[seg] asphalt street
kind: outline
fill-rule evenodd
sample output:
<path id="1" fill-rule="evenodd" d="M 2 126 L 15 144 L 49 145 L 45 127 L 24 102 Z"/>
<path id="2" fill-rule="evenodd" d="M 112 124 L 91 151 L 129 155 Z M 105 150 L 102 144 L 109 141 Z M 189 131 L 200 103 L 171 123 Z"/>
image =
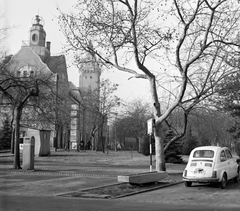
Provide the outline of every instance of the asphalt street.
<path id="1" fill-rule="evenodd" d="M 106 210 L 122 210 L 126 211 L 143 210 L 234 210 L 240 210 L 240 183 L 229 182 L 226 190 L 219 189 L 216 185 L 200 185 L 196 184 L 189 188 L 186 188 L 183 183 L 160 189 L 117 199 L 102 199 L 65 197 L 61 196 L 62 194 L 81 190 L 93 187 L 97 187 L 117 183 L 117 176 L 119 175 L 146 171 L 148 167 L 145 158 L 135 156 L 134 159 L 127 159 L 125 164 L 123 157 L 118 157 L 115 162 L 115 157 L 110 157 L 102 154 L 100 158 L 95 153 L 81 154 L 61 152 L 58 152 L 47 158 L 36 158 L 35 167 L 34 171 L 12 170 L 12 157 L 7 155 L 3 156 L 0 155 L 0 211 L 28 211 L 49 210 L 53 211 L 74 210 L 82 210 L 84 211 L 97 210 L 101 211 Z M 167 165 L 167 171 L 171 173 L 181 173 L 185 165 Z M 62 156 L 54 156 L 58 153 Z M 86 158 L 89 154 L 89 159 Z"/>

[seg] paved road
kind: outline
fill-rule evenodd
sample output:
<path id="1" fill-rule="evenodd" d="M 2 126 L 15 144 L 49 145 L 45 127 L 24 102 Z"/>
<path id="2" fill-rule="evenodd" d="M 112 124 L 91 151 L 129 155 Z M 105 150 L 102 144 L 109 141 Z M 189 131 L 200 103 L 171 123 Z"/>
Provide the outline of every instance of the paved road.
<path id="1" fill-rule="evenodd" d="M 222 190 L 215 186 L 205 185 L 194 185 L 193 187 L 187 188 L 182 184 L 122 198 L 118 199 L 90 199 L 67 197 L 60 196 L 61 194 L 98 186 L 116 183 L 117 181 L 116 176 L 120 174 L 126 174 L 132 171 L 136 172 L 144 170 L 142 166 L 133 168 L 125 165 L 93 165 L 93 162 L 89 166 L 85 164 L 78 165 L 70 163 L 48 162 L 36 162 L 36 171 L 32 172 L 28 171 L 29 172 L 11 170 L 11 157 L 0 163 L 0 210 L 3 211 L 43 211 L 48 210 L 55 211 L 72 210 L 70 211 L 79 210 L 87 211 L 94 210 L 105 211 L 116 210 L 134 211 L 151 210 L 235 210 L 240 210 L 240 183 L 229 182 L 227 189 Z"/>
<path id="2" fill-rule="evenodd" d="M 49 210 L 53 211 L 72 210 L 142 210 L 226 210 L 240 210 L 240 183 L 236 185 L 235 183 L 229 182 L 227 189 L 222 190 L 215 186 L 205 185 L 194 185 L 193 187 L 187 188 L 182 184 L 135 195 L 113 200 L 101 199 L 102 200 L 65 197 L 59 196 L 63 193 L 75 191 L 87 188 L 110 184 L 116 182 L 115 177 L 74 176 L 53 174 L 40 175 L 34 174 L 25 174 L 1 173 L 0 181 L 0 210 L 7 211 L 20 210 L 28 211 Z"/>
<path id="3" fill-rule="evenodd" d="M 206 206 L 185 205 L 171 204 L 162 204 L 156 203 L 142 202 L 115 200 L 106 200 L 88 199 L 70 198 L 48 197 L 41 197 L 31 196 L 27 197 L 21 196 L 15 196 L 10 198 L 9 197 L 5 199 L 5 206 L 0 206 L 1 210 L 6 211 L 41 211 L 45 210 L 50 211 L 174 211 L 179 210 L 184 211 L 188 210 L 199 211 L 224 211 L 228 210 L 233 211 L 239 211 L 239 208 L 230 208 L 226 209 L 226 207 L 219 208 Z"/>

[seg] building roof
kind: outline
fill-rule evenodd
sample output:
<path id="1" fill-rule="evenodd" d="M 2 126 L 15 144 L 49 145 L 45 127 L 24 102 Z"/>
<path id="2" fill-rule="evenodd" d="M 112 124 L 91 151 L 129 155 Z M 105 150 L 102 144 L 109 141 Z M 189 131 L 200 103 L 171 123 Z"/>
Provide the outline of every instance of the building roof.
<path id="1" fill-rule="evenodd" d="M 49 68 L 53 73 L 65 72 L 67 69 L 66 64 L 66 60 L 64 55 L 60 55 L 58 56 L 49 56 L 46 60 L 45 62 Z"/>
<path id="2" fill-rule="evenodd" d="M 71 98 L 72 96 L 73 100 L 77 101 L 77 103 L 82 104 L 83 100 L 82 98 L 82 94 L 79 88 L 75 86 L 72 82 L 69 82 L 69 91 L 70 89 L 69 93 Z"/>

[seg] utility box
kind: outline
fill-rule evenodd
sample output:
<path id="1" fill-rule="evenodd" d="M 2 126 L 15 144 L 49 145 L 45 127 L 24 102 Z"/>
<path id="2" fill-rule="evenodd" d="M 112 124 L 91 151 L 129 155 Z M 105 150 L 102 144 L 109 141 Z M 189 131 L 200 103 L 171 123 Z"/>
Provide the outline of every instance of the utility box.
<path id="1" fill-rule="evenodd" d="M 34 155 L 35 143 L 35 139 L 33 135 L 30 139 L 25 139 L 23 145 L 23 169 L 26 170 L 34 170 Z"/>

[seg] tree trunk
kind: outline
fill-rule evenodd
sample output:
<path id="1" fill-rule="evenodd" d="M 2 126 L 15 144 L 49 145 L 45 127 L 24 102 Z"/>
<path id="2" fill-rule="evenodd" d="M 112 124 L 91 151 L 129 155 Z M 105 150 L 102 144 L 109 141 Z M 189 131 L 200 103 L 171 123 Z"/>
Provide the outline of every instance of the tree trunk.
<path id="1" fill-rule="evenodd" d="M 14 153 L 14 164 L 13 168 L 16 169 L 21 169 L 20 160 L 20 151 L 19 147 L 20 139 L 20 126 L 21 110 L 22 110 L 21 105 L 19 105 L 16 110 L 15 125 L 15 136 Z"/>
<path id="2" fill-rule="evenodd" d="M 57 151 L 58 147 L 58 143 L 59 129 L 58 123 L 56 123 L 55 126 L 55 134 L 54 147 L 55 151 Z"/>
<path id="3" fill-rule="evenodd" d="M 164 120 L 160 120 L 161 114 L 161 107 L 158 98 L 155 76 L 153 75 L 149 78 L 151 94 L 154 107 L 153 106 L 153 111 L 155 119 L 155 125 L 153 130 L 154 134 L 155 142 L 155 151 L 156 167 L 156 171 L 166 171 L 165 162 L 164 151 L 163 136 L 162 121 Z"/>
<path id="4" fill-rule="evenodd" d="M 103 124 L 101 127 L 101 133 L 100 131 L 101 136 L 100 134 L 101 138 L 102 152 L 105 153 L 105 147 L 104 143 L 103 130 Z"/>
<path id="5" fill-rule="evenodd" d="M 16 169 L 21 169 L 20 160 L 20 151 L 19 147 L 20 139 L 20 122 L 23 108 L 25 104 L 31 95 L 32 96 L 38 96 L 39 90 L 36 83 L 36 90 L 33 90 L 25 96 L 21 102 L 16 106 L 15 126 L 15 138 L 14 155 L 14 164 L 13 168 Z"/>
<path id="6" fill-rule="evenodd" d="M 162 123 L 158 123 L 156 126 L 155 130 L 154 128 L 155 145 L 155 151 L 156 167 L 156 171 L 166 171 L 165 160 L 164 153 L 163 134 L 162 127 Z"/>
<path id="7" fill-rule="evenodd" d="M 15 138 L 15 128 L 11 127 L 14 128 L 12 130 L 11 143 L 11 154 L 14 154 Z"/>
<path id="8" fill-rule="evenodd" d="M 91 138 L 92 150 L 93 152 L 95 149 L 95 138 L 94 134 L 91 134 Z"/>

